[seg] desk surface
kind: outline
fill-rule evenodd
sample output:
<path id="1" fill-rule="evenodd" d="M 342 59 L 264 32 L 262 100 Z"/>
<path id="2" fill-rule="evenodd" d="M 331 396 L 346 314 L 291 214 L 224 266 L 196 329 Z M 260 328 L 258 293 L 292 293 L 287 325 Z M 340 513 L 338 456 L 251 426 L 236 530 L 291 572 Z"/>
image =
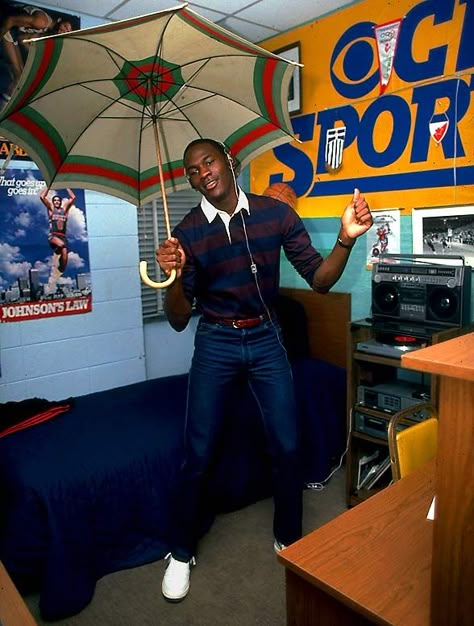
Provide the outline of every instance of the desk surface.
<path id="1" fill-rule="evenodd" d="M 402 355 L 401 360 L 403 367 L 436 374 L 473 381 L 474 381 L 474 332 L 467 334 Z"/>
<path id="2" fill-rule="evenodd" d="M 1 626 L 36 626 L 36 623 L 10 578 L 1 561 L 0 562 L 0 622 Z"/>
<path id="3" fill-rule="evenodd" d="M 286 567 L 343 604 L 378 624 L 425 626 L 429 625 L 432 545 L 432 522 L 426 518 L 434 493 L 434 460 L 418 471 L 404 478 L 291 545 L 278 555 L 278 559 Z"/>

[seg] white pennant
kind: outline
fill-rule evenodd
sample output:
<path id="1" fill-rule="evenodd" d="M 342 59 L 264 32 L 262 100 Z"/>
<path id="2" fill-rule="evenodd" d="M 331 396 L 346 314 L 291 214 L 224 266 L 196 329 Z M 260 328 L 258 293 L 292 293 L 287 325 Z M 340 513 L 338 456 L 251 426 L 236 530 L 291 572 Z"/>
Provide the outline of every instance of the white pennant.
<path id="1" fill-rule="evenodd" d="M 392 72 L 397 45 L 400 27 L 402 19 L 398 19 L 388 23 L 374 27 L 379 62 L 380 84 L 380 93 L 383 94 L 389 82 Z"/>
<path id="2" fill-rule="evenodd" d="M 436 122 L 429 122 L 429 128 L 430 134 L 434 141 L 438 144 L 440 144 L 446 135 L 449 125 L 449 119 L 445 118 L 447 119 Z"/>

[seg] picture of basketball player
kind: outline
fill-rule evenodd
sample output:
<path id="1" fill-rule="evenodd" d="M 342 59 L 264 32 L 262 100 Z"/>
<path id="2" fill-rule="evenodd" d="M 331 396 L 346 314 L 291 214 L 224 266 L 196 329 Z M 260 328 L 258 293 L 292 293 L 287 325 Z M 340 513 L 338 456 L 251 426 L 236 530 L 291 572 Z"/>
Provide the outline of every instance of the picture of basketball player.
<path id="1" fill-rule="evenodd" d="M 50 231 L 48 239 L 50 246 L 54 253 L 53 264 L 62 274 L 65 270 L 67 265 L 68 255 L 68 245 L 66 232 L 68 216 L 70 209 L 73 204 L 76 197 L 74 193 L 71 189 L 67 189 L 69 198 L 64 199 L 55 194 L 50 200 L 47 196 L 49 190 L 45 187 L 40 193 L 41 200 L 47 209 Z"/>

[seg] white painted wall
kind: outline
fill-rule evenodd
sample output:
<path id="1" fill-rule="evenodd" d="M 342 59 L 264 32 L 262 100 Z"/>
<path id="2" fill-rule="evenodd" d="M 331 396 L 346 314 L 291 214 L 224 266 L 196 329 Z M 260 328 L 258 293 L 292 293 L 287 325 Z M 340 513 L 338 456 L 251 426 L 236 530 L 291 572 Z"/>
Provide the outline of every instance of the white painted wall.
<path id="1" fill-rule="evenodd" d="M 144 336 L 146 359 L 146 378 L 151 379 L 171 375 L 187 373 L 190 367 L 194 343 L 194 335 L 198 317 L 193 317 L 185 331 L 178 333 L 172 329 L 166 321 L 159 322 L 145 323 L 144 328 Z"/>

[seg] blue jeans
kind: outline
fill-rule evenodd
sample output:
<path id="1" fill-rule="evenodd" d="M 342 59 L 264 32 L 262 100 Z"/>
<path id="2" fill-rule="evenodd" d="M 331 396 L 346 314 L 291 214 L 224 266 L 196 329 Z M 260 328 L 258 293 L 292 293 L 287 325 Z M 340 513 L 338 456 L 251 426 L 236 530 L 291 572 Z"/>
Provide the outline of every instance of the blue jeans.
<path id="1" fill-rule="evenodd" d="M 185 562 L 195 554 L 197 539 L 197 513 L 205 475 L 215 450 L 217 440 L 225 415 L 226 399 L 237 379 L 244 374 L 260 408 L 268 449 L 272 459 L 274 510 L 273 532 L 275 537 L 284 544 L 292 543 L 302 536 L 302 482 L 300 466 L 299 433 L 292 373 L 282 341 L 280 325 L 274 321 L 266 321 L 253 328 L 241 329 L 210 323 L 201 318 L 198 325 L 190 374 L 185 429 L 185 457 L 181 472 L 175 521 L 177 534 L 173 556 Z"/>

